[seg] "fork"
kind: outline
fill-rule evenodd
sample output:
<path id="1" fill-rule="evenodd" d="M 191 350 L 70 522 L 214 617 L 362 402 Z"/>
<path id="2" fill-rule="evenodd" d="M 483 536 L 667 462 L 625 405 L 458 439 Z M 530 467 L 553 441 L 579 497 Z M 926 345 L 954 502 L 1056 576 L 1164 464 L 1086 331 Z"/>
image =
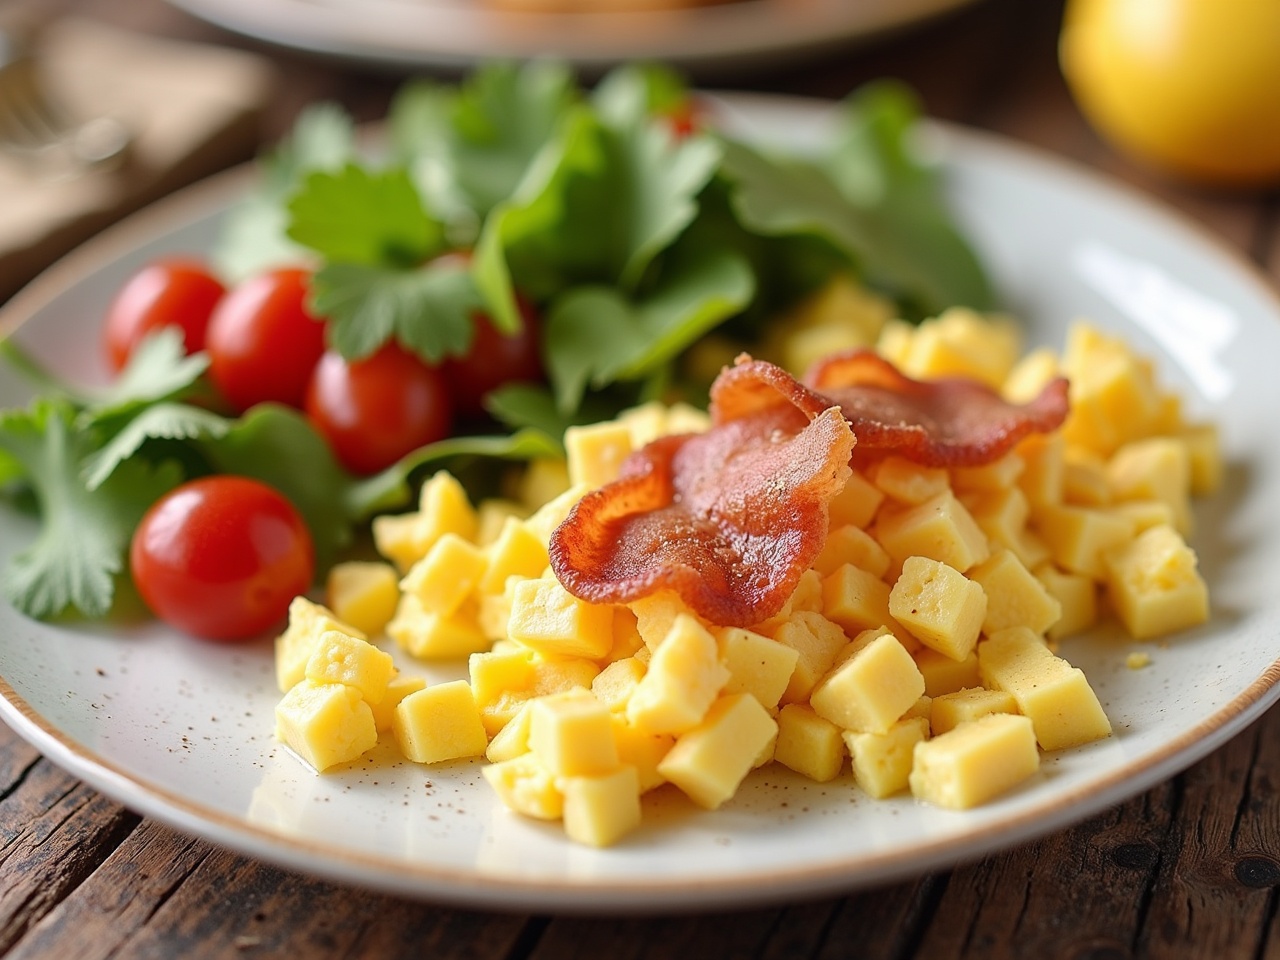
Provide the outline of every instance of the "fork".
<path id="1" fill-rule="evenodd" d="M 45 89 L 30 35 L 21 29 L 0 29 L 0 152 L 11 155 L 44 177 L 54 179 L 72 178 L 94 170 L 116 167 L 125 160 L 131 140 L 131 134 L 122 122 L 110 116 L 99 116 L 86 119 L 71 116 Z"/>

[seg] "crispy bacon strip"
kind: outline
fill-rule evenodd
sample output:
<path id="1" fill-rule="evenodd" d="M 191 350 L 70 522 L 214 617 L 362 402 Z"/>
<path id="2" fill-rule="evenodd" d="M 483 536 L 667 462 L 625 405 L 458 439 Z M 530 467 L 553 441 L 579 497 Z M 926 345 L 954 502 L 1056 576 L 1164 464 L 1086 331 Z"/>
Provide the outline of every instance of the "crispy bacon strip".
<path id="1" fill-rule="evenodd" d="M 570 593 L 593 602 L 628 602 L 661 590 L 675 590 L 695 612 L 715 624 L 747 626 L 778 612 L 822 547 L 826 535 L 828 502 L 846 485 L 855 439 L 839 410 L 770 363 L 742 359 L 719 377 L 712 390 L 713 427 L 704 434 L 664 437 L 633 454 L 624 465 L 619 480 L 585 496 L 551 537 L 550 553 L 553 570 Z"/>
<path id="2" fill-rule="evenodd" d="M 765 620 L 780 610 L 804 571 L 811 565 L 825 541 L 829 502 L 845 486 L 852 462 L 894 453 L 927 466 L 974 466 L 996 460 L 1029 433 L 1056 430 L 1067 414 L 1067 382 L 1055 379 L 1030 405 L 1012 406 L 983 384 L 959 378 L 927 382 L 913 380 L 870 351 L 857 351 L 820 363 L 804 386 L 778 367 L 743 356 L 712 385 L 712 428 L 704 434 L 664 437 L 630 456 L 617 481 L 585 496 L 551 537 L 552 569 L 569 592 L 591 602 L 625 603 L 665 589 L 677 592 L 694 611 L 714 624 L 747 626 Z"/>
<path id="3" fill-rule="evenodd" d="M 927 382 L 910 379 L 873 351 L 859 350 L 830 358 L 818 364 L 806 377 L 809 386 L 840 406 L 858 440 L 854 464 L 892 453 L 922 465 L 940 467 L 977 466 L 997 459 L 1030 433 L 1049 433 L 1061 425 L 1068 412 L 1067 381 L 1060 377 L 1049 383 L 1035 400 L 1023 406 L 1009 404 L 987 386 L 966 378 L 950 378 Z"/>

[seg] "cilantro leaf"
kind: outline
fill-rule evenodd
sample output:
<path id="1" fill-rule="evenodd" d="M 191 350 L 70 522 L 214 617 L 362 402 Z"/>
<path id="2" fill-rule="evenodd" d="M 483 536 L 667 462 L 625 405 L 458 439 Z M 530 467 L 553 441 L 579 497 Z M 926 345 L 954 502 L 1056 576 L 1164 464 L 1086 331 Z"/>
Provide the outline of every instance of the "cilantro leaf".
<path id="1" fill-rule="evenodd" d="M 349 162 L 338 172 L 319 171 L 310 173 L 288 204 L 290 219 L 287 233 L 291 239 L 318 252 L 329 261 L 376 266 L 415 266 L 443 248 L 443 233 L 441 225 L 427 215 L 408 173 L 402 169 L 373 172 Z"/>
<path id="2" fill-rule="evenodd" d="M 422 82 L 405 88 L 393 102 L 390 114 L 392 140 L 398 157 L 408 166 L 423 196 L 440 205 L 441 211 L 467 211 L 476 223 L 515 191 L 532 162 L 561 124 L 567 107 L 578 97 L 572 76 L 563 64 L 535 60 L 523 66 L 508 63 L 492 64 L 479 69 L 456 89 Z"/>
<path id="3" fill-rule="evenodd" d="M 696 248 L 678 262 L 647 297 L 632 302 L 614 287 L 596 286 L 579 287 L 559 298 L 547 318 L 546 339 L 550 373 L 561 412 L 577 408 L 588 385 L 597 388 L 619 379 L 638 380 L 653 373 L 706 332 L 743 308 L 755 291 L 754 277 L 745 259 L 731 251 Z"/>
<path id="4" fill-rule="evenodd" d="M 312 535 L 319 569 L 324 569 L 352 539 L 354 525 L 378 512 L 402 508 L 411 501 L 410 475 L 425 466 L 463 458 L 525 459 L 559 454 L 558 443 L 537 430 L 525 430 L 509 436 L 451 438 L 415 450 L 384 471 L 368 478 L 355 478 L 339 465 L 323 439 L 301 413 L 280 405 L 266 403 L 253 408 L 222 436 L 203 438 L 197 442 L 217 471 L 254 477 L 278 489 L 300 510 Z"/>
<path id="5" fill-rule="evenodd" d="M 285 206 L 288 198 L 309 172 L 340 169 L 355 153 L 355 135 L 352 120 L 340 106 L 329 102 L 308 106 L 299 115 L 289 136 L 260 165 L 262 180 L 256 191 L 227 215 L 212 257 L 219 273 L 234 283 L 272 267 L 307 261 L 308 251 L 287 237 L 288 215 Z"/>
<path id="6" fill-rule="evenodd" d="M 101 486 L 117 468 L 131 457 L 150 439 L 193 439 L 204 436 L 217 438 L 224 435 L 230 428 L 230 420 L 201 408 L 178 403 L 162 402 L 146 408 L 133 418 L 100 449 L 86 457 L 83 466 L 83 482 L 91 492 Z"/>
<path id="7" fill-rule="evenodd" d="M 141 406 L 188 393 L 195 387 L 200 376 L 208 367 L 208 356 L 203 353 L 186 355 L 181 331 L 174 328 L 162 328 L 146 336 L 137 346 L 119 376 L 105 387 L 93 388 L 80 387 L 64 382 L 45 369 L 11 340 L 0 341 L 0 354 L 45 393 L 63 398 L 84 411 L 84 416 L 90 419 L 104 419 L 126 413 Z"/>
<path id="8" fill-rule="evenodd" d="M 119 376 L 104 389 L 81 394 L 95 417 L 105 417 L 182 394 L 194 386 L 210 362 L 206 353 L 186 354 L 182 334 L 178 329 L 166 326 L 147 336 L 137 346 Z"/>
<path id="9" fill-rule="evenodd" d="M 635 294 L 655 257 L 675 240 L 698 214 L 697 195 L 713 176 L 720 156 L 720 145 L 706 136 L 677 140 L 638 106 L 609 122 L 584 107 L 570 114 L 552 148 L 541 156 L 511 200 L 497 208 L 487 220 L 476 249 L 476 278 L 495 317 L 502 323 L 516 323 L 512 290 L 519 288 L 538 302 L 574 286 L 592 284 L 616 286 Z"/>
<path id="10" fill-rule="evenodd" d="M 290 133 L 267 160 L 267 185 L 280 193 L 289 192 L 306 173 L 317 170 L 335 170 L 345 164 L 355 153 L 355 129 L 352 119 L 340 105 L 330 102 L 310 105 L 301 111 Z"/>
<path id="11" fill-rule="evenodd" d="M 412 271 L 352 263 L 329 263 L 312 277 L 312 300 L 315 311 L 329 319 L 328 335 L 330 344 L 348 360 L 367 356 L 392 337 L 434 364 L 448 355 L 465 354 L 474 333 L 473 313 L 484 305 L 465 262 L 442 257 Z"/>
<path id="12" fill-rule="evenodd" d="M 653 258 L 671 243 L 698 213 L 697 195 L 713 175 L 720 159 L 720 146 L 709 137 L 695 136 L 677 142 L 665 127 L 648 121 L 647 114 L 615 129 L 613 158 L 624 205 L 617 214 L 623 225 L 624 233 L 618 257 L 621 266 L 617 269 L 619 285 L 628 290 L 635 290 Z"/>
<path id="13" fill-rule="evenodd" d="M 124 555 L 134 529 L 150 503 L 181 481 L 181 473 L 172 463 L 155 467 L 139 459 L 122 463 L 101 485 L 90 491 L 81 479 L 82 462 L 94 445 L 90 433 L 76 428 L 74 408 L 62 401 L 39 401 L 31 409 L 0 411 L 0 447 L 22 464 L 43 518 L 40 533 L 30 545 L 11 559 L 4 572 L 4 592 L 15 608 L 32 617 L 51 617 L 74 608 L 90 618 L 107 614 L 114 598 L 114 578 L 124 567 Z"/>

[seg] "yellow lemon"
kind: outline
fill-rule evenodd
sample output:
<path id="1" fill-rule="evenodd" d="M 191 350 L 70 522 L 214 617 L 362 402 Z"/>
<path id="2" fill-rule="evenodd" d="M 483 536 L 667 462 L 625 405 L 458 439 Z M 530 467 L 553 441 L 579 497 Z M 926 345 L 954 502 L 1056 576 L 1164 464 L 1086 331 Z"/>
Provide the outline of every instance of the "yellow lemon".
<path id="1" fill-rule="evenodd" d="M 1069 0 L 1060 39 L 1060 59 L 1064 76 L 1083 113 L 1105 138 L 1134 158 L 1168 174 L 1212 185 L 1256 186 L 1280 182 L 1280 0 Z"/>

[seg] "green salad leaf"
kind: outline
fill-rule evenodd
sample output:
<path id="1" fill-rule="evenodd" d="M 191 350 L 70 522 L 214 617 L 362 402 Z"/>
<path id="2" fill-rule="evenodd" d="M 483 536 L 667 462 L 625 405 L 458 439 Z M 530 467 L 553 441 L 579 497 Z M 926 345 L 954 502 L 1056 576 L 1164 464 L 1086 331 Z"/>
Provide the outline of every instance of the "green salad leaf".
<path id="1" fill-rule="evenodd" d="M 449 355 L 465 354 L 474 334 L 473 314 L 484 305 L 466 263 L 440 258 L 414 270 L 343 262 L 328 263 L 315 274 L 312 283 L 313 310 L 329 318 L 328 337 L 331 345 L 348 359 L 358 359 L 374 352 L 382 344 L 393 338 L 434 364 Z"/>
<path id="2" fill-rule="evenodd" d="M 93 491 L 102 486 L 119 466 L 138 453 L 147 441 L 156 439 L 183 440 L 205 437 L 222 437 L 230 428 L 230 421 L 226 418 L 199 407 L 173 402 L 161 402 L 144 409 L 131 419 L 102 446 L 84 457 L 82 478 L 88 490 Z"/>
<path id="3" fill-rule="evenodd" d="M 547 340 L 551 375 L 561 413 L 577 409 L 588 386 L 598 388 L 620 380 L 637 380 L 653 374 L 696 340 L 745 306 L 754 291 L 754 278 L 745 259 L 730 251 L 699 248 L 677 263 L 648 295 L 633 302 L 614 286 L 578 286 L 557 300 L 547 320 Z"/>
<path id="4" fill-rule="evenodd" d="M 339 464 L 325 441 L 300 412 L 274 403 L 256 405 L 222 434 L 201 436 L 196 443 L 217 472 L 253 477 L 277 489 L 289 499 L 302 515 L 312 535 L 318 566 L 324 570 L 339 550 L 351 542 L 353 519 L 346 510 L 345 493 L 354 480 Z"/>
<path id="5" fill-rule="evenodd" d="M 933 315 L 950 306 L 962 305 L 984 310 L 992 306 L 993 294 L 979 262 L 948 216 L 935 173 L 912 158 L 908 136 L 919 114 L 913 99 L 898 85 L 868 87 L 846 103 L 832 150 L 825 156 L 809 157 L 768 153 L 740 143 L 726 143 L 722 171 L 734 184 L 735 211 L 748 230 L 771 236 L 813 234 L 830 241 L 860 267 L 870 283 L 896 297 L 901 304 L 920 316 Z"/>
<path id="6" fill-rule="evenodd" d="M 72 608 L 89 617 L 103 616 L 111 609 L 115 577 L 124 569 L 124 555 L 133 531 L 150 504 L 181 481 L 180 471 L 170 463 L 157 466 L 136 458 L 121 463 L 98 487 L 90 489 L 83 480 L 83 463 L 96 444 L 91 430 L 77 424 L 76 408 L 64 400 L 43 400 L 26 409 L 0 411 L 0 448 L 20 464 L 40 509 L 42 524 L 37 539 L 11 559 L 3 573 L 3 592 L 16 609 L 35 618 L 57 616 Z"/>
<path id="7" fill-rule="evenodd" d="M 212 258 L 222 276 L 234 283 L 272 267 L 307 262 L 311 257 L 306 249 L 290 239 L 287 233 L 289 224 L 288 199 L 310 172 L 338 170 L 356 155 L 354 122 L 339 105 L 321 102 L 306 108 L 300 113 L 289 136 L 260 164 L 261 176 L 259 185 L 246 201 L 232 210 L 225 221 Z"/>
<path id="8" fill-rule="evenodd" d="M 525 65 L 497 64 L 480 71 L 459 87 L 420 82 L 408 86 L 394 99 L 389 116 L 394 156 L 409 169 L 420 191 L 433 208 L 457 218 L 473 230 L 490 211 L 513 194 L 533 162 L 562 123 L 567 108 L 579 98 L 573 76 L 562 64 L 537 60 Z"/>
<path id="9" fill-rule="evenodd" d="M 871 84 L 844 102 L 826 147 L 803 155 L 739 142 L 700 126 L 697 99 L 677 74 L 660 66 L 630 65 L 612 71 L 588 94 L 561 63 L 486 65 L 455 86 L 423 81 L 406 85 L 391 103 L 386 138 L 369 149 L 343 110 L 328 103 L 303 110 L 290 136 L 263 160 L 254 193 L 226 218 L 213 260 L 232 284 L 271 267 L 301 264 L 312 272 L 308 306 L 326 325 L 327 344 L 354 361 L 393 341 L 433 364 L 470 351 L 480 316 L 507 334 L 522 330 L 531 309 L 547 382 L 501 384 L 483 398 L 492 420 L 479 433 L 424 446 L 370 478 L 348 474 L 305 415 L 277 405 L 259 405 L 238 418 L 223 414 L 207 376 L 208 356 L 184 354 L 180 335 L 169 330 L 145 340 L 117 380 L 102 389 L 65 385 L 11 343 L 0 339 L 0 355 L 31 380 L 43 398 L 20 410 L 0 411 L 0 495 L 39 512 L 41 533 L 4 571 L 4 591 L 20 610 L 48 617 L 73 609 L 94 617 L 109 610 L 132 529 L 149 504 L 180 481 L 220 471 L 254 477 L 278 488 L 300 509 L 311 531 L 321 569 L 339 555 L 373 514 L 408 507 L 419 477 L 446 464 L 495 485 L 507 461 L 563 456 L 563 430 L 653 398 L 705 397 L 707 379 L 690 355 L 711 334 L 733 347 L 765 343 L 780 316 L 837 274 L 849 275 L 893 299 L 903 317 L 920 318 L 958 304 L 987 309 L 994 297 L 981 263 L 951 216 L 939 170 L 921 160 L 915 140 L 920 104 L 899 84 Z"/>
<path id="10" fill-rule="evenodd" d="M 412 268 L 443 248 L 443 227 L 428 215 L 406 170 L 370 171 L 350 162 L 337 172 L 318 171 L 310 173 L 288 203 L 290 238 L 318 252 L 325 260 L 364 265 L 389 264 Z"/>

